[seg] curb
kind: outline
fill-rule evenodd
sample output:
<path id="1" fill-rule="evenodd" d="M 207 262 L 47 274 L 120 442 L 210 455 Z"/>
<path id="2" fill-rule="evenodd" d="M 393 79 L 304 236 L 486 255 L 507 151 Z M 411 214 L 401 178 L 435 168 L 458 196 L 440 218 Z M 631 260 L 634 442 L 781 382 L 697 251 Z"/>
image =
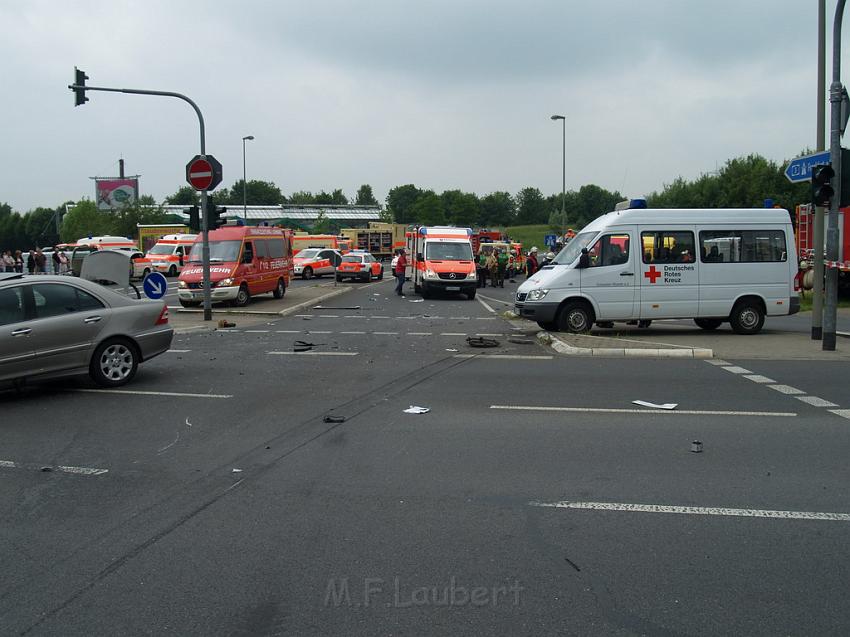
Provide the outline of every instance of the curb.
<path id="1" fill-rule="evenodd" d="M 578 348 L 563 342 L 553 334 L 545 330 L 537 333 L 536 337 L 539 343 L 550 347 L 560 354 L 571 356 L 594 356 L 640 358 L 691 358 L 704 359 L 713 358 L 713 350 L 705 348 L 678 348 L 674 349 L 666 348 Z"/>

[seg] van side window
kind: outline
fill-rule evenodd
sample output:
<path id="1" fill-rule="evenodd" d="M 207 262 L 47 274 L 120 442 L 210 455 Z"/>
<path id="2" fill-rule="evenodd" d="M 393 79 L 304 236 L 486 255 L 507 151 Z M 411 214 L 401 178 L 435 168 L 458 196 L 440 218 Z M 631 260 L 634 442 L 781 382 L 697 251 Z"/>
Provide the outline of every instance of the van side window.
<path id="1" fill-rule="evenodd" d="M 787 262 L 786 239 L 784 230 L 713 230 L 699 232 L 703 262 L 710 263 Z"/>
<path id="2" fill-rule="evenodd" d="M 268 245 L 269 253 L 269 258 L 280 258 L 284 257 L 284 240 L 275 238 L 267 241 Z"/>
<path id="3" fill-rule="evenodd" d="M 268 245 L 268 240 L 255 240 L 255 256 L 259 258 L 269 258 Z"/>
<path id="4" fill-rule="evenodd" d="M 590 262 L 589 267 L 597 267 L 624 264 L 628 262 L 629 258 L 629 252 L 630 238 L 628 234 L 610 234 L 603 236 L 589 249 L 588 254 L 590 258 Z"/>
<path id="5" fill-rule="evenodd" d="M 654 231 L 641 233 L 641 239 L 643 263 L 689 263 L 695 261 L 695 241 L 693 232 L 676 230 L 677 231 Z"/>

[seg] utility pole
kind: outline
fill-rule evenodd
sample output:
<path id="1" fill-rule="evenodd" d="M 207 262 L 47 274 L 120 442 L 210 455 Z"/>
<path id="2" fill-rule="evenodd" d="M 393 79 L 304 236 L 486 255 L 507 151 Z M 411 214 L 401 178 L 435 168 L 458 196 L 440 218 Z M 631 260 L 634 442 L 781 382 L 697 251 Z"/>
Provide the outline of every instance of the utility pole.
<path id="1" fill-rule="evenodd" d="M 830 145 L 831 161 L 834 172 L 833 185 L 834 193 L 830 206 L 827 233 L 827 260 L 835 262 L 838 258 L 839 236 L 838 220 L 841 195 L 841 186 L 842 164 L 840 143 L 842 123 L 841 113 L 844 89 L 840 81 L 841 30 L 845 0 L 837 0 L 833 29 L 833 72 L 830 90 L 831 118 Z M 822 347 L 823 351 L 835 351 L 836 345 L 837 301 L 838 269 L 830 266 L 826 273 L 826 288 Z"/>
<path id="2" fill-rule="evenodd" d="M 821 340 L 823 333 L 823 312 L 824 270 L 823 258 L 824 236 L 824 220 L 825 212 L 823 206 L 816 206 L 814 210 L 813 265 L 813 303 L 811 336 L 812 340 Z M 816 140 L 818 152 L 825 150 L 825 35 L 826 15 L 825 0 L 818 0 L 818 36 L 817 83 L 817 131 Z"/>

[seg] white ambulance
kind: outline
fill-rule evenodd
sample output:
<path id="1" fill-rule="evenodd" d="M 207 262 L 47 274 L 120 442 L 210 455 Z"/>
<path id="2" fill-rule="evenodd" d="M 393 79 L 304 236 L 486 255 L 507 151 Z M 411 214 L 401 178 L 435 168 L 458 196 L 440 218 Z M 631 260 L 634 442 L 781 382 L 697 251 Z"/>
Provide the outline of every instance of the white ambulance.
<path id="1" fill-rule="evenodd" d="M 644 200 L 633 200 L 624 208 L 599 217 L 578 233 L 553 260 L 518 288 L 515 304 L 517 313 L 549 330 L 586 332 L 596 323 L 608 326 L 614 321 L 636 322 L 645 328 L 655 319 L 692 318 L 701 329 L 714 330 L 727 321 L 738 334 L 755 334 L 761 330 L 766 316 L 790 315 L 799 311 L 797 264 L 793 231 L 788 211 L 781 209 L 646 209 Z"/>
<path id="2" fill-rule="evenodd" d="M 152 271 L 156 271 L 171 277 L 177 276 L 182 270 L 187 261 L 197 235 L 193 234 L 172 234 L 163 236 L 145 255 L 145 260 Z"/>

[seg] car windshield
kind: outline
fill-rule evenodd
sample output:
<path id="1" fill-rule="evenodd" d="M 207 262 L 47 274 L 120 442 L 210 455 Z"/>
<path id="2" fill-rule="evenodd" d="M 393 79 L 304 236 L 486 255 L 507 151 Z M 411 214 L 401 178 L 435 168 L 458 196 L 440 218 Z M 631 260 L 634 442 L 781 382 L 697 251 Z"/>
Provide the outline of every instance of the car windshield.
<path id="1" fill-rule="evenodd" d="M 209 241 L 210 258 L 210 262 L 233 262 L 237 261 L 241 245 L 241 240 L 231 240 L 227 241 Z M 193 250 L 190 258 L 190 262 L 195 263 L 202 263 L 202 250 Z"/>
<path id="2" fill-rule="evenodd" d="M 157 244 L 151 248 L 148 252 L 148 254 L 153 255 L 166 255 L 174 253 L 174 246 L 167 244 Z"/>
<path id="3" fill-rule="evenodd" d="M 319 251 L 318 249 L 306 249 L 298 252 L 295 258 L 302 259 L 311 259 L 315 258 Z"/>
<path id="4" fill-rule="evenodd" d="M 426 249 L 425 260 L 444 260 L 457 261 L 472 260 L 472 251 L 471 244 L 467 242 L 437 242 L 433 241 L 426 244 Z"/>
<path id="5" fill-rule="evenodd" d="M 363 258 L 361 255 L 345 255 L 342 259 L 343 262 L 346 262 L 361 263 Z"/>
<path id="6" fill-rule="evenodd" d="M 597 236 L 598 232 L 584 232 L 577 235 L 557 254 L 552 263 L 567 265 L 571 264 L 579 257 L 582 249 L 587 247 L 593 239 Z"/>

